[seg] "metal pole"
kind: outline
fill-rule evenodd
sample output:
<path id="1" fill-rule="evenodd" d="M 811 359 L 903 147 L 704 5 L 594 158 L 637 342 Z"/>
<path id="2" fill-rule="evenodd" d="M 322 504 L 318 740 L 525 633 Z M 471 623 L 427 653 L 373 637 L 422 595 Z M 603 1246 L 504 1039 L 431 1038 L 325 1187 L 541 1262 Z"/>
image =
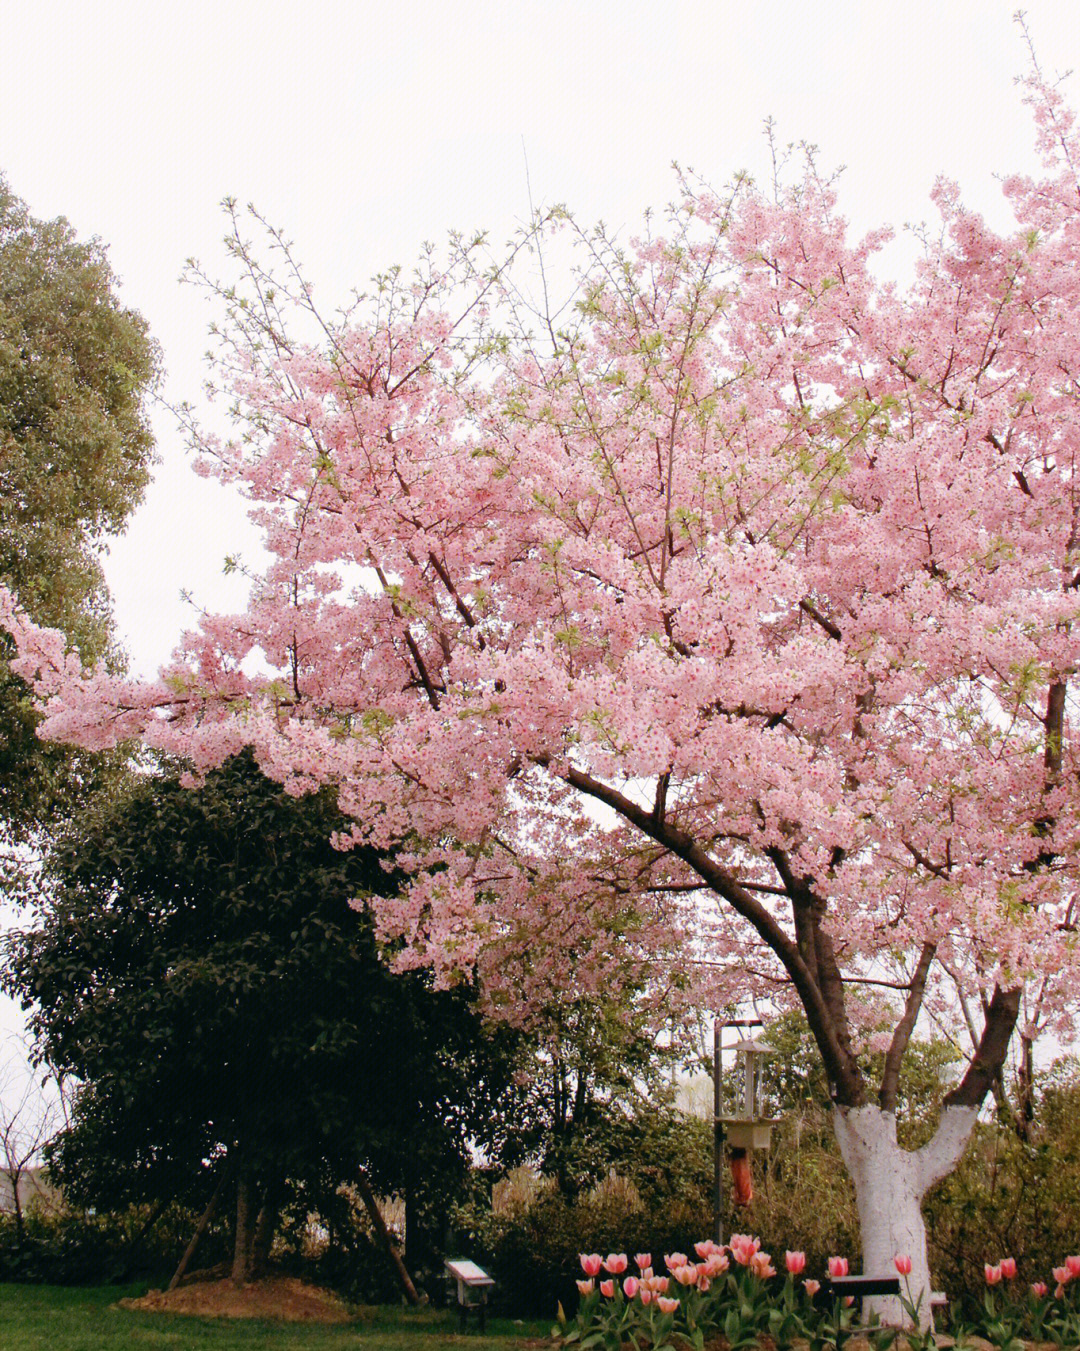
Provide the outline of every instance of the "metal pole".
<path id="1" fill-rule="evenodd" d="M 721 1020 L 718 1016 L 714 1021 L 713 1033 L 714 1125 L 714 1189 L 715 1211 L 715 1242 L 720 1245 L 723 1241 L 723 1174 L 724 1128 L 721 1120 L 722 1028 Z"/>

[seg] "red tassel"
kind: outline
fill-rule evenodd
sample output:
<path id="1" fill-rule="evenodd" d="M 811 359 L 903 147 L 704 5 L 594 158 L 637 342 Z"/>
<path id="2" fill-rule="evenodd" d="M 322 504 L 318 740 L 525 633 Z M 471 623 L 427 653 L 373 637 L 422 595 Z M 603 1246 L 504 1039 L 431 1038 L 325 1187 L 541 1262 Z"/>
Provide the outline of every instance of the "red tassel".
<path id="1" fill-rule="evenodd" d="M 741 1207 L 749 1206 L 753 1198 L 751 1163 L 749 1152 L 745 1149 L 735 1148 L 730 1151 L 730 1164 L 733 1183 L 733 1200 L 735 1205 Z"/>

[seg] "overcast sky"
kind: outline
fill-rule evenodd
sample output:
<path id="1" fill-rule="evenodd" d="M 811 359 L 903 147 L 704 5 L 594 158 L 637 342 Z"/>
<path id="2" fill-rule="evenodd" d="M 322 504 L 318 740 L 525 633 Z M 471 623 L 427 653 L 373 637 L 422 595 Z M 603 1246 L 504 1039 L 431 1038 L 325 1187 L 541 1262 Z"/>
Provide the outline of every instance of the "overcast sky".
<path id="1" fill-rule="evenodd" d="M 825 166 L 845 165 L 840 207 L 858 230 L 929 218 L 928 190 L 939 173 L 959 180 L 966 200 L 1000 226 L 1008 221 L 995 175 L 1035 168 L 1031 123 L 1013 81 L 1029 58 L 1009 0 L 695 0 L 506 0 L 286 3 L 270 0 L 161 5 L 7 0 L 0 17 L 0 171 L 37 217 L 67 216 L 81 236 L 98 235 L 107 245 L 126 302 L 142 312 L 163 349 L 168 399 L 198 401 L 211 307 L 179 279 L 185 259 L 195 255 L 213 271 L 224 269 L 222 197 L 251 201 L 292 238 L 327 311 L 389 263 L 411 264 L 423 240 L 481 227 L 501 242 L 529 215 L 526 154 L 534 205 L 565 202 L 582 221 L 632 229 L 647 206 L 661 207 L 674 193 L 673 159 L 719 187 L 739 168 L 767 174 L 763 119 L 775 117 L 781 139 L 816 142 Z M 221 489 L 193 476 L 171 416 L 160 410 L 154 416 L 161 462 L 145 501 L 106 562 L 119 630 L 137 672 L 152 674 L 191 619 L 181 588 L 212 610 L 242 606 L 242 582 L 221 576 L 226 553 L 258 554 L 240 506 Z M 1030 0 L 1027 20 L 1044 69 L 1060 74 L 1080 62 L 1080 21 L 1075 0 Z M 900 245 L 888 258 L 901 274 L 910 255 Z M 1080 95 L 1075 77 L 1066 84 L 1074 105 Z"/>

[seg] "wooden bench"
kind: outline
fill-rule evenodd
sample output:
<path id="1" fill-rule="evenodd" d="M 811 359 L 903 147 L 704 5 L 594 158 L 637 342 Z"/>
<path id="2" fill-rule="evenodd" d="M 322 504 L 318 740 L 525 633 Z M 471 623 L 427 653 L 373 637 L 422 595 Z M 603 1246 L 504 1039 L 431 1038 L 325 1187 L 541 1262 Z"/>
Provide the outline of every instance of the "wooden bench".
<path id="1" fill-rule="evenodd" d="M 825 1288 L 840 1297 L 862 1298 L 876 1296 L 899 1296 L 901 1292 L 900 1276 L 863 1276 L 831 1277 L 824 1282 Z M 932 1315 L 948 1308 L 948 1296 L 942 1291 L 932 1291 L 930 1297 L 930 1311 Z M 853 1327 L 845 1331 L 845 1337 L 872 1330 L 868 1326 Z"/>
<path id="2" fill-rule="evenodd" d="M 463 1333 L 466 1329 L 468 1312 L 475 1307 L 478 1313 L 479 1328 L 482 1334 L 486 1329 L 486 1311 L 488 1291 L 496 1285 L 494 1279 L 475 1263 L 467 1259 L 446 1259 L 445 1266 L 448 1278 L 456 1284 L 460 1328 Z"/>

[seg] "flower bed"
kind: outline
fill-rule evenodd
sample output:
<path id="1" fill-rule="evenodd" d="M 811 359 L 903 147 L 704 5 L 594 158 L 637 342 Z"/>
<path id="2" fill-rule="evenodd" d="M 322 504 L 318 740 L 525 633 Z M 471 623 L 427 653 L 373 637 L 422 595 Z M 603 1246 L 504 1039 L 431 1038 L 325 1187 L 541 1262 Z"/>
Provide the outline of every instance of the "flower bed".
<path id="1" fill-rule="evenodd" d="M 708 1240 L 694 1244 L 695 1260 L 680 1251 L 663 1255 L 663 1272 L 654 1269 L 651 1253 L 637 1253 L 632 1264 L 625 1253 L 580 1254 L 584 1278 L 577 1282 L 581 1298 L 575 1319 L 568 1319 L 561 1307 L 553 1336 L 572 1351 L 619 1351 L 627 1345 L 635 1351 L 703 1351 L 706 1341 L 722 1339 L 729 1351 L 748 1351 L 768 1340 L 780 1351 L 804 1345 L 815 1351 L 841 1347 L 858 1329 L 876 1351 L 905 1344 L 909 1351 L 927 1351 L 936 1344 L 910 1283 L 911 1258 L 901 1253 L 893 1260 L 903 1288 L 900 1299 L 911 1326 L 901 1329 L 876 1324 L 863 1328 L 854 1299 L 834 1297 L 820 1280 L 805 1276 L 805 1253 L 786 1251 L 781 1276 L 756 1237 L 735 1234 L 724 1246 Z M 1080 1347 L 1080 1256 L 1071 1256 L 1053 1271 L 1055 1289 L 1040 1281 L 1025 1286 L 1018 1278 L 1017 1262 L 1009 1256 L 985 1268 L 986 1288 L 972 1325 L 953 1328 L 958 1351 L 974 1336 L 1000 1351 L 1023 1351 L 1028 1342 L 1074 1349 Z M 848 1259 L 838 1256 L 828 1259 L 829 1278 L 848 1276 Z"/>

